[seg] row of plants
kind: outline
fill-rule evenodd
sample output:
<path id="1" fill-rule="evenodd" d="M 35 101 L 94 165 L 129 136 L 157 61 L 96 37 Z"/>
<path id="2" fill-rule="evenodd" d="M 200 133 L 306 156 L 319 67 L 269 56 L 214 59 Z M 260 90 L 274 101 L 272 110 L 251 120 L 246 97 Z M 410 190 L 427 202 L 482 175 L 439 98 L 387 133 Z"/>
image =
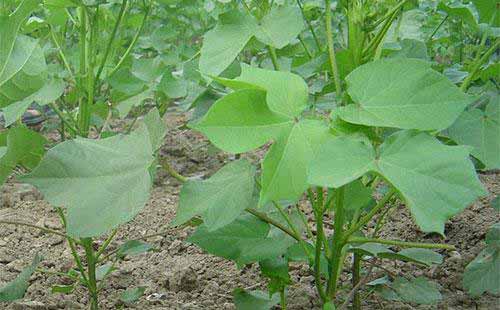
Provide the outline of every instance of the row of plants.
<path id="1" fill-rule="evenodd" d="M 268 292 L 234 290 L 235 306 L 267 309 L 279 304 L 286 309 L 287 288 L 291 283 L 289 265 L 298 261 L 309 265 L 323 309 L 359 308 L 371 293 L 388 300 L 421 304 L 438 303 L 442 298 L 436 283 L 424 277 L 386 276 L 372 279 L 382 260 L 397 260 L 428 267 L 443 263 L 443 251 L 456 250 L 452 244 L 413 242 L 380 238 L 380 232 L 397 209 L 396 200 L 403 200 L 421 231 L 445 236 L 445 222 L 487 193 L 475 172 L 499 169 L 498 33 L 497 2 L 476 0 L 469 3 L 441 1 L 205 1 L 202 6 L 196 1 L 168 0 L 158 1 L 3 0 L 0 12 L 0 104 L 8 129 L 0 133 L 0 183 L 14 173 L 18 181 L 34 185 L 57 211 L 65 229 L 64 233 L 22 222 L 0 219 L 1 225 L 23 225 L 65 237 L 76 267 L 66 274 L 73 284 L 52 287 L 55 293 L 69 293 L 82 284 L 88 292 L 91 309 L 97 309 L 104 281 L 125 256 L 146 252 L 153 247 L 140 240 L 129 240 L 113 251 L 108 250 L 120 226 L 134 218 L 146 204 L 158 167 L 162 167 L 183 183 L 176 216 L 170 226 L 199 225 L 189 240 L 207 252 L 233 261 L 240 266 L 258 262 L 263 277 L 268 278 Z M 157 155 L 167 131 L 162 119 L 172 104 L 192 115 L 187 126 L 205 135 L 217 149 L 240 156 L 203 181 L 182 176 Z M 487 248 L 466 268 L 463 285 L 473 295 L 500 292 L 495 277 L 499 264 L 498 225 L 494 225 L 486 237 Z M 47 130 L 59 130 L 59 143 L 49 142 L 43 135 L 24 126 L 19 119 L 33 102 L 56 114 L 59 121 L 46 123 Z M 32 272 L 39 271 L 40 256 L 12 282 L 0 289 L 0 302 L 23 298 Z M 265 146 L 266 154 L 258 166 L 241 155 Z M 121 297 L 129 302 L 143 294 L 143 288 L 131 288 Z M 112 128 L 113 121 L 127 117 L 132 121 L 120 133 Z M 347 272 L 352 283 L 348 290 L 340 277 Z M 305 208 L 313 214 L 313 227 L 308 223 Z M 105 241 L 97 248 L 95 241 L 105 235 Z M 328 234 L 325 225 L 333 225 L 333 233 Z"/>

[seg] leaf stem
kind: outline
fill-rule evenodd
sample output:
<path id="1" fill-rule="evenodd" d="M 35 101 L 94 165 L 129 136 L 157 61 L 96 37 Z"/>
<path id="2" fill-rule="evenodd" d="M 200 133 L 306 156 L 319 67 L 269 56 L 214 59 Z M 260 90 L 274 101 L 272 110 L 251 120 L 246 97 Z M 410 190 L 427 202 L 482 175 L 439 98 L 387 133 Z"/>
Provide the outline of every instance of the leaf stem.
<path id="1" fill-rule="evenodd" d="M 316 217 L 316 227 L 317 233 L 315 247 L 314 275 L 315 279 L 316 288 L 319 294 L 322 301 L 326 303 L 327 299 L 326 293 L 323 287 L 321 276 L 321 268 L 320 270 L 321 262 L 322 250 L 324 232 L 323 229 L 323 216 L 324 208 L 319 208 L 313 207 L 314 212 Z"/>
<path id="2" fill-rule="evenodd" d="M 184 176 L 179 173 L 171 166 L 167 160 L 162 160 L 161 163 L 162 168 L 173 177 L 179 181 L 179 182 L 184 183 L 188 181 L 188 178 Z"/>
<path id="3" fill-rule="evenodd" d="M 116 235 L 118 231 L 117 229 L 114 229 L 110 235 L 105 241 L 101 247 L 100 247 L 95 255 L 97 261 L 102 254 L 107 248 L 113 239 Z"/>
<path id="4" fill-rule="evenodd" d="M 396 192 L 395 188 L 391 188 L 382 199 L 378 202 L 376 206 L 371 209 L 368 213 L 368 214 L 363 217 L 354 225 L 348 229 L 345 233 L 345 237 L 348 237 L 359 230 L 372 219 L 372 217 L 378 213 L 385 205 L 389 200 Z"/>
<path id="5" fill-rule="evenodd" d="M 131 52 L 133 48 L 138 40 L 141 33 L 146 23 L 147 18 L 148 18 L 151 7 L 151 3 L 147 6 L 146 6 L 144 15 L 141 24 L 139 28 L 135 34 L 130 44 L 125 52 L 116 65 L 107 76 L 112 76 L 122 65 Z"/>
<path id="6" fill-rule="evenodd" d="M 328 49 L 329 61 L 330 67 L 334 78 L 334 82 L 337 94 L 337 96 L 341 96 L 342 90 L 341 83 L 337 65 L 333 39 L 332 23 L 331 4 L 331 0 L 325 0 L 325 23 Z"/>
<path id="7" fill-rule="evenodd" d="M 36 229 L 42 231 L 46 233 L 57 235 L 66 239 L 68 238 L 72 239 L 71 237 L 63 233 L 44 227 L 29 223 L 13 221 L 5 220 L 0 220 L 0 224 L 10 225 L 23 226 Z M 76 242 L 78 241 L 73 239 L 74 241 Z"/>
<path id="8" fill-rule="evenodd" d="M 467 90 L 480 68 L 489 58 L 500 46 L 500 39 L 496 39 L 495 43 L 479 58 L 474 62 L 473 67 L 470 73 L 462 84 L 460 88 L 463 92 L 466 92 Z"/>
<path id="9" fill-rule="evenodd" d="M 303 6 L 300 0 L 296 0 L 297 3 L 301 11 L 303 18 L 307 25 L 312 35 L 318 50 L 318 52 L 321 52 L 322 50 L 321 44 L 319 40 L 311 23 L 306 17 Z"/>
<path id="10" fill-rule="evenodd" d="M 433 38 L 434 36 L 444 24 L 447 20 L 449 17 L 449 16 L 447 13 L 446 15 L 443 19 L 433 31 L 429 37 L 428 36 L 427 42 L 430 42 Z"/>
<path id="11" fill-rule="evenodd" d="M 90 308 L 92 310 L 98 310 L 98 296 L 97 285 L 96 270 L 96 266 L 97 260 L 95 256 L 91 238 L 85 238 L 81 240 L 84 248 L 87 262 L 88 283 L 87 288 L 89 293 L 90 303 L 91 301 Z"/>
<path id="12" fill-rule="evenodd" d="M 344 187 L 342 186 L 336 190 L 335 195 L 334 212 L 334 224 L 333 247 L 329 267 L 329 278 L 327 290 L 327 295 L 330 301 L 334 301 L 337 290 L 337 283 L 339 278 L 343 263 L 344 256 L 343 249 L 345 245 L 344 223 L 345 219 L 344 214 Z"/>
<path id="13" fill-rule="evenodd" d="M 269 52 L 270 57 L 274 68 L 274 70 L 278 71 L 280 70 L 280 66 L 278 60 L 275 48 L 270 45 L 268 45 L 267 48 Z"/>
<path id="14" fill-rule="evenodd" d="M 74 74 L 61 47 L 56 37 L 52 27 L 50 26 L 49 25 L 49 30 L 52 40 L 56 47 L 59 55 L 63 64 L 70 75 L 72 80 L 76 82 L 76 79 Z"/>
<path id="15" fill-rule="evenodd" d="M 435 249 L 456 250 L 455 246 L 447 244 L 428 243 L 410 242 L 403 241 L 399 240 L 390 240 L 375 238 L 360 237 L 352 236 L 348 238 L 348 243 L 375 243 L 382 244 L 391 245 L 408 248 L 414 248 Z"/>
<path id="16" fill-rule="evenodd" d="M 96 81 L 99 81 L 101 75 L 109 55 L 112 46 L 116 36 L 118 30 L 121 23 L 123 19 L 124 14 L 127 8 L 128 0 L 122 0 L 122 1 L 119 13 L 116 22 L 112 31 L 111 36 L 106 47 L 106 49 L 100 65 L 95 78 Z"/>

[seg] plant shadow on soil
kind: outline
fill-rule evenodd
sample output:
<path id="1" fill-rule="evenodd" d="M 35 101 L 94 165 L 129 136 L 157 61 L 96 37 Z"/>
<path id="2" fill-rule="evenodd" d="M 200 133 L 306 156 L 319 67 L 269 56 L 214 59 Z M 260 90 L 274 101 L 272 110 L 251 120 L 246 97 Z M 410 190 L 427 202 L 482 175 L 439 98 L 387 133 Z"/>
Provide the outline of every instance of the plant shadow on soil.
<path id="1" fill-rule="evenodd" d="M 194 228 L 167 228 L 168 224 L 174 217 L 181 184 L 160 170 L 149 202 L 134 220 L 120 228 L 117 237 L 110 247 L 111 251 L 126 240 L 167 230 L 168 234 L 146 240 L 155 246 L 155 251 L 128 258 L 117 265 L 119 270 L 110 275 L 102 292 L 100 306 L 104 309 L 128 308 L 135 309 L 234 309 L 231 291 L 238 287 L 250 289 L 266 289 L 266 281 L 260 277 L 257 264 L 238 269 L 234 263 L 205 253 L 197 247 L 185 242 Z M 439 283 L 444 300 L 436 306 L 418 306 L 384 301 L 380 298 L 372 295 L 362 303 L 365 309 L 498 309 L 500 302 L 498 297 L 487 295 L 477 298 L 470 297 L 463 289 L 461 282 L 465 266 L 482 250 L 487 229 L 500 219 L 499 214 L 488 205 L 494 197 L 500 193 L 500 172 L 479 175 L 491 195 L 478 201 L 448 222 L 445 233 L 450 243 L 457 247 L 457 252 L 444 252 L 444 264 L 430 268 L 422 268 L 406 263 L 382 262 L 385 268 L 396 273 L 400 272 L 416 276 L 424 275 Z M 39 253 L 45 258 L 40 267 L 54 271 L 66 271 L 73 267 L 73 261 L 62 238 L 45 234 L 29 228 L 0 225 L 0 286 L 12 279 Z M 160 155 L 170 161 L 175 169 L 187 176 L 207 176 L 219 169 L 231 157 L 216 152 L 203 137 L 189 130 L 180 129 L 185 122 L 185 115 L 174 113 L 167 116 L 169 130 Z M 21 220 L 61 230 L 57 215 L 34 188 L 11 181 L 2 187 L 0 199 L 0 217 Z M 79 288 L 70 294 L 51 294 L 51 286 L 58 284 L 68 284 L 63 277 L 35 273 L 25 298 L 12 304 L 0 304 L 0 309 L 86 309 L 87 298 L 83 289 Z M 293 283 L 288 292 L 288 309 L 320 309 L 319 300 L 314 287 L 314 278 L 306 264 L 294 264 L 290 267 Z M 393 215 L 380 236 L 415 241 L 438 241 L 439 237 L 420 233 L 413 222 L 410 213 L 401 205 Z M 124 290 L 138 286 L 146 286 L 145 294 L 134 304 L 120 305 L 119 296 Z M 257 152 L 246 156 L 256 162 L 263 153 Z M 343 278 L 345 284 L 349 284 L 347 278 Z M 303 202 L 304 211 L 309 209 Z"/>

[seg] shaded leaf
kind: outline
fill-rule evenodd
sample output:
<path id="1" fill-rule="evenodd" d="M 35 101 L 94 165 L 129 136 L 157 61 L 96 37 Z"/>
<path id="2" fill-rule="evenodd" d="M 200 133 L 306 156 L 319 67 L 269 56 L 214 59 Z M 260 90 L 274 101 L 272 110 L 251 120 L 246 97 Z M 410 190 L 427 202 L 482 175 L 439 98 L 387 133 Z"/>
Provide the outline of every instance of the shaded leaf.
<path id="1" fill-rule="evenodd" d="M 37 267 L 40 263 L 43 257 L 37 254 L 33 260 L 31 265 L 23 269 L 21 273 L 12 281 L 5 286 L 0 289 L 0 302 L 12 301 L 23 298 L 26 291 L 29 285 L 29 280 L 32 275 L 35 271 Z"/>

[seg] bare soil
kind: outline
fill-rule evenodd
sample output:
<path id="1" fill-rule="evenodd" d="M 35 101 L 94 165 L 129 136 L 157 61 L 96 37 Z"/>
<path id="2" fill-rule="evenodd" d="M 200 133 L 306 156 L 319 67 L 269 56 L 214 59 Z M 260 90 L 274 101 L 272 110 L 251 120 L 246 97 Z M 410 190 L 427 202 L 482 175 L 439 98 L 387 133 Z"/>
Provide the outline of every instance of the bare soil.
<path id="1" fill-rule="evenodd" d="M 154 251 L 126 259 L 118 264 L 119 269 L 108 278 L 101 294 L 101 308 L 106 309 L 128 308 L 133 309 L 233 309 L 232 290 L 238 287 L 250 289 L 266 289 L 266 281 L 259 276 L 259 268 L 256 264 L 238 269 L 234 263 L 205 253 L 194 245 L 184 242 L 194 228 L 169 228 L 168 223 L 174 218 L 180 187 L 180 183 L 160 170 L 149 202 L 135 219 L 122 227 L 112 245 L 111 250 L 127 240 L 164 231 L 169 233 L 147 240 L 155 247 Z M 500 220 L 500 215 L 489 206 L 491 201 L 500 191 L 500 173 L 482 174 L 481 179 L 490 192 L 491 196 L 481 199 L 446 224 L 446 241 L 458 247 L 456 252 L 442 252 L 446 259 L 442 265 L 431 268 L 424 268 L 405 263 L 383 262 L 385 268 L 390 272 L 429 276 L 442 287 L 443 300 L 438 306 L 422 306 L 385 302 L 374 294 L 362 302 L 366 309 L 500 309 L 499 297 L 489 295 L 473 298 L 464 292 L 461 282 L 464 267 L 484 248 L 484 240 L 488 227 Z M 0 286 L 12 279 L 39 253 L 44 257 L 41 267 L 55 272 L 73 269 L 73 261 L 64 241 L 61 237 L 50 235 L 25 227 L 0 225 Z M 168 116 L 167 123 L 170 129 L 161 153 L 163 157 L 171 161 L 175 169 L 188 176 L 208 176 L 231 158 L 218 152 L 202 137 L 181 127 L 185 120 L 183 114 Z M 62 229 L 56 214 L 35 189 L 12 180 L 2 187 L 0 199 L 0 218 L 16 219 L 58 230 Z M 13 304 L 0 304 L 0 309 L 86 309 L 87 299 L 84 289 L 78 288 L 72 294 L 51 293 L 51 286 L 58 284 L 65 284 L 67 280 L 60 276 L 35 273 L 24 299 Z M 289 288 L 288 297 L 289 309 L 320 309 L 319 300 L 314 287 L 314 279 L 307 265 L 293 264 L 291 273 L 294 284 Z M 420 232 L 413 222 L 410 214 L 402 204 L 391 216 L 389 223 L 382 232 L 382 236 L 413 241 L 444 241 L 441 237 Z M 125 289 L 138 286 L 147 286 L 146 293 L 135 304 L 122 305 L 118 298 Z M 259 159 L 260 153 L 249 155 L 253 159 Z M 344 281 L 348 284 L 349 279 L 345 276 Z"/>

